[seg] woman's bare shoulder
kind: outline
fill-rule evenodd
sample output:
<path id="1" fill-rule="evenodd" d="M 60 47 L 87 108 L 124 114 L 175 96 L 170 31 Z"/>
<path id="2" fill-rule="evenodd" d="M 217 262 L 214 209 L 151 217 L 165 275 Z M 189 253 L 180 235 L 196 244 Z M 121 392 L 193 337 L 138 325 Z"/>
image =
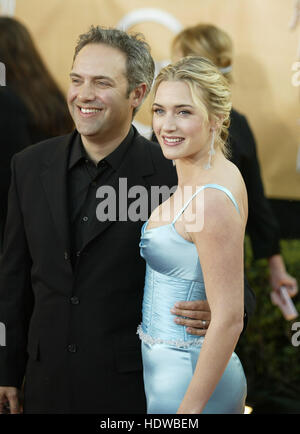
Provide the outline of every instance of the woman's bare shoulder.
<path id="1" fill-rule="evenodd" d="M 212 178 L 214 183 L 224 187 L 231 192 L 238 205 L 241 216 L 246 221 L 248 214 L 248 207 L 247 192 L 245 184 L 242 176 L 239 170 L 236 165 L 228 160 L 224 160 L 216 169 L 212 175 Z"/>

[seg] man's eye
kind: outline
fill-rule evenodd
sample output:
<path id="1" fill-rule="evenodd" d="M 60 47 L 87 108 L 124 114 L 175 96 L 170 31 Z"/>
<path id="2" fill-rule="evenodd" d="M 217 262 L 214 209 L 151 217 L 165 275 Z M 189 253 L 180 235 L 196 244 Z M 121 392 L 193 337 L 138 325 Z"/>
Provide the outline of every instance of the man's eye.
<path id="1" fill-rule="evenodd" d="M 108 82 L 100 81 L 96 81 L 96 84 L 103 87 L 108 87 L 110 84 Z"/>

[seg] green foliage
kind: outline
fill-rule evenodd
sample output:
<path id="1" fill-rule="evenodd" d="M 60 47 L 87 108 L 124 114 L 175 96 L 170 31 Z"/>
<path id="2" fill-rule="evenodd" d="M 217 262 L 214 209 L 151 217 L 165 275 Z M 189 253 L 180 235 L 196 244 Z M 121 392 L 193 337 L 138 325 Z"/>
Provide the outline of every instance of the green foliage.
<path id="1" fill-rule="evenodd" d="M 292 321 L 286 321 L 278 307 L 272 304 L 270 298 L 271 288 L 269 282 L 268 265 L 267 260 L 253 261 L 249 239 L 246 238 L 246 273 L 251 286 L 255 292 L 257 304 L 255 313 L 249 321 L 246 333 L 241 339 L 236 351 L 243 364 L 248 384 L 248 392 L 247 403 L 254 408 L 254 413 L 300 413 L 300 346 L 296 347 L 292 345 L 291 338 L 295 332 L 290 329 L 294 322 L 300 322 L 300 317 Z M 282 255 L 286 263 L 287 271 L 300 282 L 300 240 L 285 240 L 281 242 Z M 300 314 L 300 298 L 299 293 L 293 300 Z"/>

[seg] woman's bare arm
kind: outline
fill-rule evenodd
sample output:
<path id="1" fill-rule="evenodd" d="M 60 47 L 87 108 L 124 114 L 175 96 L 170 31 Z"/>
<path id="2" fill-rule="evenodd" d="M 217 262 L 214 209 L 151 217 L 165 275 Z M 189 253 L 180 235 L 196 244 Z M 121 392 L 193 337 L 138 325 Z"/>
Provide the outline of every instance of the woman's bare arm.
<path id="1" fill-rule="evenodd" d="M 244 293 L 243 286 L 244 259 L 243 258 L 244 246 L 245 218 L 239 214 L 230 200 L 224 193 L 217 190 L 206 191 L 204 206 L 204 221 L 203 230 L 189 233 L 197 248 L 203 273 L 207 298 L 211 311 L 211 322 L 206 334 L 193 377 L 190 383 L 183 400 L 177 413 L 200 413 L 204 408 L 220 379 L 233 352 L 243 327 L 244 303 L 243 297 Z"/>

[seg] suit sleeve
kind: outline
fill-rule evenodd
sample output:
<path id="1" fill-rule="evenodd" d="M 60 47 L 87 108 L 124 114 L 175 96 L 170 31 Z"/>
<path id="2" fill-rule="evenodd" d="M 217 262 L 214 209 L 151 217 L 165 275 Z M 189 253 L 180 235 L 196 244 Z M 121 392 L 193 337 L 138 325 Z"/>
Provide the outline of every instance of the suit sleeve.
<path id="1" fill-rule="evenodd" d="M 12 386 L 20 388 L 22 384 L 27 360 L 27 351 L 26 353 L 28 329 L 33 307 L 33 295 L 31 285 L 31 260 L 26 239 L 22 214 L 20 207 L 16 177 L 16 165 L 17 155 L 12 160 L 11 168 L 12 176 L 11 184 L 9 192 L 7 221 L 5 231 L 3 250 L 0 260 L 0 321 L 5 327 L 6 339 L 5 346 L 0 346 L 0 386 Z"/>
<path id="2" fill-rule="evenodd" d="M 255 259 L 267 258 L 280 252 L 279 242 L 280 236 L 279 226 L 268 201 L 265 195 L 256 149 L 256 145 L 254 137 L 246 118 L 241 116 L 240 121 L 241 135 L 243 143 L 235 145 L 246 147 L 240 169 L 245 182 L 248 195 L 249 211 L 247 227 L 247 231 L 249 235 Z"/>

